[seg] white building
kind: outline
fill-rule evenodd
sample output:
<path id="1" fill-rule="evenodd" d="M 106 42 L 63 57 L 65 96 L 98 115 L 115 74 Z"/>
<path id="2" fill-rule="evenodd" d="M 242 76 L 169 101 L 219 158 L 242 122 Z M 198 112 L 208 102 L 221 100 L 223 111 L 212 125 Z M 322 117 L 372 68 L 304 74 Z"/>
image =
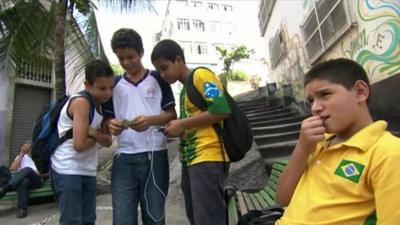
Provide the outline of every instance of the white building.
<path id="1" fill-rule="evenodd" d="M 200 66 L 205 66 L 211 69 L 217 74 L 221 73 L 223 69 L 223 64 L 220 54 L 215 47 L 221 47 L 231 50 L 241 45 L 245 45 L 249 49 L 255 49 L 255 54 L 251 55 L 249 59 L 244 59 L 234 64 L 233 70 L 240 70 L 250 75 L 258 75 L 262 77 L 261 87 L 266 83 L 267 69 L 262 60 L 265 56 L 264 51 L 265 47 L 258 29 L 257 12 L 259 1 L 232 1 L 216 0 L 212 1 L 206 0 L 169 0 L 167 4 L 165 14 L 163 19 L 161 31 L 154 35 L 154 42 L 164 39 L 172 39 L 178 42 L 184 50 L 185 58 L 187 64 L 189 68 L 194 68 Z M 175 96 L 179 96 L 180 84 L 173 85 Z M 241 92 L 248 91 L 247 89 Z"/>
<path id="2" fill-rule="evenodd" d="M 221 72 L 223 67 L 219 52 L 216 50 L 216 46 L 231 49 L 243 44 L 250 49 L 260 46 L 252 46 L 251 41 L 257 39 L 262 40 L 258 32 L 256 35 L 242 32 L 248 30 L 248 26 L 257 27 L 256 10 L 253 15 L 245 14 L 246 18 L 254 16 L 254 24 L 249 24 L 244 21 L 249 21 L 244 18 L 243 6 L 249 6 L 251 3 L 244 1 L 230 1 L 216 0 L 212 1 L 204 0 L 169 0 L 163 20 L 161 32 L 156 35 L 156 41 L 167 38 L 175 40 L 181 45 L 184 50 L 186 61 L 189 67 L 205 66 L 209 67 L 217 73 Z M 254 73 L 254 62 L 251 62 L 246 71 L 246 66 L 238 66 L 246 72 Z M 250 60 L 246 60 L 247 62 L 252 61 L 260 62 L 261 57 L 257 56 L 252 56 Z"/>
<path id="3" fill-rule="evenodd" d="M 222 66 L 219 66 L 220 63 L 219 54 L 216 49 L 217 46 L 224 47 L 228 49 L 235 47 L 238 42 L 237 37 L 237 26 L 234 19 L 237 15 L 236 11 L 231 1 L 203 1 L 199 0 L 195 1 L 189 0 L 169 0 L 166 10 L 165 16 L 163 20 L 162 28 L 159 39 L 172 39 L 178 42 L 184 50 L 186 60 L 189 67 L 206 66 L 217 72 L 222 71 Z"/>

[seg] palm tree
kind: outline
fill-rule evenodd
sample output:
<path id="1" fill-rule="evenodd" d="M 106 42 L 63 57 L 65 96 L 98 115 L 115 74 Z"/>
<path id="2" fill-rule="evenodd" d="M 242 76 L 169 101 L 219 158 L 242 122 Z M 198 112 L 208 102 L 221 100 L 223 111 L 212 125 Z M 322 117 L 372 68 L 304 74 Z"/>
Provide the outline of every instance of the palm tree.
<path id="1" fill-rule="evenodd" d="M 83 70 L 85 64 L 95 58 L 99 58 L 106 59 L 101 43 L 96 20 L 94 13 L 95 6 L 92 1 L 84 0 L 32 0 L 28 1 L 24 0 L 0 0 L 0 71 L 3 70 L 13 78 L 17 77 L 18 69 L 18 65 L 21 64 L 21 59 L 32 64 L 42 63 L 47 60 L 54 63 L 56 94 L 57 98 L 65 95 L 65 70 L 67 65 L 75 63 L 75 67 L 73 77 Z M 101 4 L 111 8 L 120 7 L 120 11 L 124 10 L 139 9 L 147 9 L 154 10 L 152 6 L 152 1 L 140 0 L 103 0 Z M 78 26 L 76 21 L 74 9 L 77 9 L 84 18 L 82 23 Z M 70 54 L 71 62 L 65 62 L 65 53 Z"/>
<path id="2" fill-rule="evenodd" d="M 249 58 L 250 55 L 254 53 L 253 49 L 249 50 L 246 46 L 242 45 L 241 45 L 230 51 L 227 49 L 223 47 L 218 47 L 217 45 L 216 49 L 220 54 L 221 58 L 219 59 L 223 60 L 223 64 L 224 66 L 223 70 L 225 71 L 226 76 L 221 79 L 222 82 L 226 88 L 227 90 L 228 86 L 228 82 L 230 78 L 232 71 L 232 69 L 234 62 L 238 62 L 242 59 Z"/>

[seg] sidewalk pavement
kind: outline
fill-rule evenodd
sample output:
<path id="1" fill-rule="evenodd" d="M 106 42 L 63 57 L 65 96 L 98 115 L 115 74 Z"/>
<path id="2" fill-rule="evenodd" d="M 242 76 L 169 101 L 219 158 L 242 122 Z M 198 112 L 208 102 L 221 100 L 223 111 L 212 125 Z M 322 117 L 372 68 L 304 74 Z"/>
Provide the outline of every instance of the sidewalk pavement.
<path id="1" fill-rule="evenodd" d="M 172 140 L 168 144 L 170 163 L 170 183 L 166 206 L 166 224 L 171 225 L 189 225 L 185 213 L 183 196 L 180 185 L 180 181 L 181 165 L 179 161 L 177 146 L 178 146 L 179 140 Z M 16 206 L 16 202 L 11 202 L 6 205 L 0 203 L 0 225 L 54 225 L 58 224 L 59 214 L 57 203 L 47 203 L 30 205 L 28 209 L 28 217 L 21 219 L 16 218 L 17 211 Z M 109 186 L 103 186 L 101 193 L 106 193 L 97 196 L 97 205 L 96 215 L 97 213 L 96 225 L 112 225 L 112 206 L 110 190 Z M 104 180 L 109 182 L 109 172 L 105 171 L 98 172 L 98 179 Z M 104 156 L 104 158 L 112 158 L 112 154 L 109 156 Z"/>
<path id="2" fill-rule="evenodd" d="M 28 210 L 28 216 L 22 219 L 16 219 L 17 210 L 14 203 L 7 207 L 2 206 L 3 209 L 0 208 L 0 224 L 3 225 L 57 225 L 58 223 L 59 215 L 58 208 L 56 203 L 51 203 L 39 204 L 31 205 Z M 112 217 L 111 194 L 97 195 L 97 208 L 96 212 L 97 214 L 96 225 L 112 225 Z M 181 204 L 177 204 L 169 199 L 167 199 L 166 214 L 166 224 L 175 225 L 190 225 L 186 218 L 184 210 Z"/>

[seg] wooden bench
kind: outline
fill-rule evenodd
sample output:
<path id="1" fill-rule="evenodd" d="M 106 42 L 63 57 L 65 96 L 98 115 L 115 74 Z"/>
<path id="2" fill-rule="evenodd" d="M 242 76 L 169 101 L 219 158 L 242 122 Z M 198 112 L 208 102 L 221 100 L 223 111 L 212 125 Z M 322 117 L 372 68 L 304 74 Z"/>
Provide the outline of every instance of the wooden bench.
<path id="1" fill-rule="evenodd" d="M 273 163 L 271 173 L 267 185 L 262 189 L 256 192 L 236 191 L 228 200 L 228 217 L 229 225 L 236 225 L 238 222 L 240 216 L 244 215 L 251 210 L 260 210 L 272 206 L 276 204 L 276 194 L 277 184 L 279 177 L 282 173 L 288 162 L 287 160 L 278 160 Z"/>
<path id="2" fill-rule="evenodd" d="M 45 179 L 42 186 L 40 188 L 32 189 L 29 192 L 29 197 L 30 199 L 44 197 L 49 197 L 54 196 L 54 193 L 52 188 L 51 187 L 50 183 L 50 179 Z M 0 201 L 0 202 L 5 201 L 13 201 L 17 200 L 17 192 L 15 191 L 10 191 L 12 192 L 7 192 L 7 193 Z"/>

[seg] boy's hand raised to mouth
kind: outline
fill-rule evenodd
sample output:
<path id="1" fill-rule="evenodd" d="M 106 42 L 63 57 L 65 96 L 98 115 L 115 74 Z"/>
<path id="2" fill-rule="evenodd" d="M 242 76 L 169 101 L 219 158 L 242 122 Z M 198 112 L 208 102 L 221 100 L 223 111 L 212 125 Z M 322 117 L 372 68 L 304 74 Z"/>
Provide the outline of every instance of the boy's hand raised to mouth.
<path id="1" fill-rule="evenodd" d="M 323 141 L 325 137 L 324 135 L 326 130 L 324 126 L 324 121 L 318 116 L 311 116 L 311 117 L 304 119 L 301 125 L 300 135 L 299 140 L 299 144 L 303 146 L 303 149 L 314 149 L 318 142 Z"/>

